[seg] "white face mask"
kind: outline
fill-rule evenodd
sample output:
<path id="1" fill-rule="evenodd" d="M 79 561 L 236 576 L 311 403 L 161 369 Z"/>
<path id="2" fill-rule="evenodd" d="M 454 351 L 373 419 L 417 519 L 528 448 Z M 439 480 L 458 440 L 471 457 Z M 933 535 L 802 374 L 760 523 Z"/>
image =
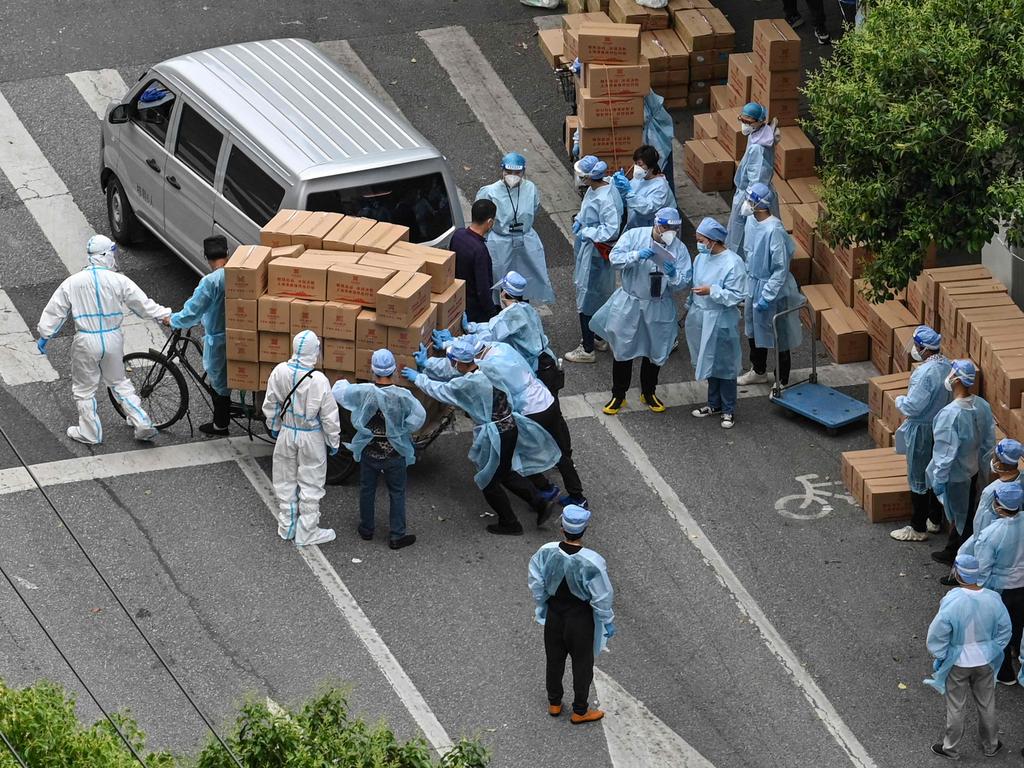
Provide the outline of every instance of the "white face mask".
<path id="1" fill-rule="evenodd" d="M 631 170 L 630 177 L 632 179 L 638 180 L 646 178 L 646 170 L 638 165 L 634 164 Z"/>
<path id="2" fill-rule="evenodd" d="M 945 388 L 948 392 L 953 392 L 952 379 L 946 378 L 943 383 Z"/>
<path id="3" fill-rule="evenodd" d="M 924 359 L 922 354 L 918 347 L 915 345 L 910 352 L 912 359 L 918 362 L 922 362 Z"/>
<path id="4" fill-rule="evenodd" d="M 741 123 L 741 131 L 743 135 L 748 136 L 753 132 L 754 128 L 751 124 L 745 123 Z"/>
<path id="5" fill-rule="evenodd" d="M 517 187 L 520 183 L 522 179 L 521 176 L 516 175 L 512 174 L 505 174 L 503 178 L 505 183 L 508 187 L 513 188 Z"/>
<path id="6" fill-rule="evenodd" d="M 741 206 L 740 213 L 743 216 L 748 217 L 752 215 L 754 211 L 752 206 L 749 201 L 744 201 Z"/>
<path id="7" fill-rule="evenodd" d="M 669 246 L 674 242 L 676 238 L 676 232 L 669 230 L 662 233 L 662 241 L 665 246 Z"/>
<path id="8" fill-rule="evenodd" d="M 995 460 L 991 460 L 990 463 L 990 469 L 992 474 L 999 474 L 1004 471 L 1001 464 Z"/>

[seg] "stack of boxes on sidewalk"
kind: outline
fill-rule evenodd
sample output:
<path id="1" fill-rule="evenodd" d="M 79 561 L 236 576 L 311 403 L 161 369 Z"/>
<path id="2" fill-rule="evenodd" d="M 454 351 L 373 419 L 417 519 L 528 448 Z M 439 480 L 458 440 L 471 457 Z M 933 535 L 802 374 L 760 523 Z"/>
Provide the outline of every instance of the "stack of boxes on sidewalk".
<path id="1" fill-rule="evenodd" d="M 412 356 L 422 342 L 429 345 L 432 330 L 447 329 L 458 336 L 465 307 L 465 282 L 454 278 L 454 252 L 408 243 L 408 227 L 357 217 L 331 213 L 282 210 L 260 232 L 260 245 L 239 245 L 225 267 L 228 386 L 241 391 L 262 391 L 274 366 L 291 358 L 291 337 L 305 328 L 313 331 L 322 339 L 322 358 L 318 367 L 332 379 L 371 380 L 370 358 L 374 350 L 387 346 L 397 356 L 399 366 L 415 367 Z M 408 383 L 399 377 L 395 382 L 406 387 Z"/>

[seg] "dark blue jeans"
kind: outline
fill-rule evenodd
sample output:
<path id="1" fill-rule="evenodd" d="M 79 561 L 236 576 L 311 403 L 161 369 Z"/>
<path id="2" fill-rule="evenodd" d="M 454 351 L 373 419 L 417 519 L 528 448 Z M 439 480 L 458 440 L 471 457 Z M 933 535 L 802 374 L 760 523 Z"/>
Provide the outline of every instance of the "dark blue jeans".
<path id="1" fill-rule="evenodd" d="M 725 414 L 734 414 L 737 396 L 737 382 L 736 378 L 726 379 L 710 377 L 708 381 L 708 405 L 715 410 L 720 410 Z"/>
<path id="2" fill-rule="evenodd" d="M 405 458 L 397 454 L 387 459 L 374 459 L 364 452 L 360 461 L 360 532 L 371 535 L 375 527 L 375 498 L 379 475 L 383 475 L 390 496 L 390 527 L 389 538 L 393 541 L 406 535 L 406 509 L 405 505 L 407 468 Z"/>

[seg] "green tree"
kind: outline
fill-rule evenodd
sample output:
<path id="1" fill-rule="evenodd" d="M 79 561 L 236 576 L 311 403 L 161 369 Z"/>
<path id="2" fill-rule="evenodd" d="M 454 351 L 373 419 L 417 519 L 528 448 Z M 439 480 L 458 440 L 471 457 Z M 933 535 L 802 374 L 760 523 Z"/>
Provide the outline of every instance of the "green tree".
<path id="1" fill-rule="evenodd" d="M 822 226 L 832 244 L 865 243 L 877 257 L 865 270 L 873 299 L 889 298 L 920 272 L 924 252 L 933 241 L 941 248 L 965 248 L 976 253 L 998 230 L 998 222 L 1024 210 L 1024 17 L 1024 0 L 876 0 L 863 28 L 847 33 L 835 47 L 835 52 L 810 79 L 806 90 L 812 114 L 807 127 L 821 146 L 822 199 L 829 211 Z M 1021 242 L 1024 226 L 1015 218 L 1010 225 L 1010 241 Z"/>

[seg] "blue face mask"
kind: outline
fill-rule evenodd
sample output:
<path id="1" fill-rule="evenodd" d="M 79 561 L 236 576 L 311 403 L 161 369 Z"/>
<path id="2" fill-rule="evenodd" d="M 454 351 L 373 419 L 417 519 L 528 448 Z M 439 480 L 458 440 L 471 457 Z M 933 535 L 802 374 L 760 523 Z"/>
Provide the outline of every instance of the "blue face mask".
<path id="1" fill-rule="evenodd" d="M 710 255 L 711 251 L 710 247 L 705 243 L 699 241 L 696 245 L 699 254 Z"/>

